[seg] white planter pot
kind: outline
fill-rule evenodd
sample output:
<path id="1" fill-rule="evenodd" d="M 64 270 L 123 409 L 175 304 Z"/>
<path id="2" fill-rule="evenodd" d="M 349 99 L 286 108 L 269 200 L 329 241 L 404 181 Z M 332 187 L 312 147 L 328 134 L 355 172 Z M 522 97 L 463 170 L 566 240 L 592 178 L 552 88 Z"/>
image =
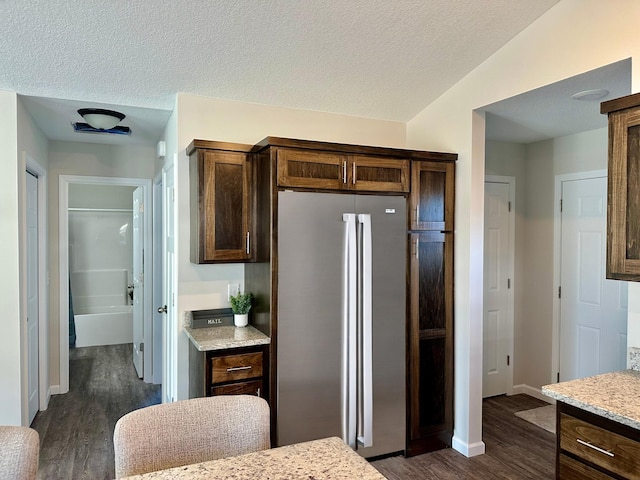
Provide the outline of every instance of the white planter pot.
<path id="1" fill-rule="evenodd" d="M 234 323 L 236 327 L 246 327 L 248 324 L 248 315 L 250 314 L 234 314 Z"/>

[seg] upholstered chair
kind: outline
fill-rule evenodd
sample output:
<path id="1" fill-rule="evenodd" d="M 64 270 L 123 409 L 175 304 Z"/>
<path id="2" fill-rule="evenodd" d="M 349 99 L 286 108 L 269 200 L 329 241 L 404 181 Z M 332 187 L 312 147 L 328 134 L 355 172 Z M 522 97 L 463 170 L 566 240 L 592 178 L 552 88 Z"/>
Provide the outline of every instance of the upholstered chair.
<path id="1" fill-rule="evenodd" d="M 270 411 L 267 402 L 260 397 L 244 395 L 229 395 L 186 400 L 147 407 L 129 413 L 120 418 L 116 424 L 114 433 L 115 471 L 117 477 L 128 476 L 258 451 L 270 448 Z"/>
<path id="2" fill-rule="evenodd" d="M 31 428 L 18 426 L 0 426 L 0 479 L 23 480 L 35 480 L 37 476 L 39 456 L 39 436 L 37 432 Z"/>

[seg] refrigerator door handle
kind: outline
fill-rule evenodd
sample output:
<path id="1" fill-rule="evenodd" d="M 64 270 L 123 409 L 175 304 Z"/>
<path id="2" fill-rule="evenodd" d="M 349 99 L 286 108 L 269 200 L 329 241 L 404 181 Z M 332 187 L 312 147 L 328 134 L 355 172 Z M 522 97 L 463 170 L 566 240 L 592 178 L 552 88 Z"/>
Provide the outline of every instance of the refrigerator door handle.
<path id="1" fill-rule="evenodd" d="M 361 297 L 360 340 L 359 383 L 358 444 L 363 447 L 371 447 L 373 443 L 373 404 L 372 367 L 372 241 L 371 218 L 370 214 L 358 214 L 358 220 L 362 227 L 361 252 L 361 270 L 360 281 Z"/>
<path id="2" fill-rule="evenodd" d="M 355 213 L 343 213 L 343 220 L 346 224 L 344 248 L 343 283 L 343 334 L 342 357 L 342 431 L 343 441 L 352 448 L 356 449 L 357 423 L 357 281 L 357 219 Z"/>

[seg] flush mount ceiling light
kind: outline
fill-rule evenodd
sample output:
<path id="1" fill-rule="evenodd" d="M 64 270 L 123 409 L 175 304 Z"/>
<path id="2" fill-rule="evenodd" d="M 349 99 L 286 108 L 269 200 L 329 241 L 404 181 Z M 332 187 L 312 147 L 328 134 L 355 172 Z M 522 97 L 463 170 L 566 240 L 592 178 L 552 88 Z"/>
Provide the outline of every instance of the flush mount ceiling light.
<path id="1" fill-rule="evenodd" d="M 104 109 L 84 108 L 77 111 L 91 127 L 101 130 L 108 130 L 112 129 L 121 121 L 125 118 L 125 115 L 116 111 Z"/>
<path id="2" fill-rule="evenodd" d="M 599 100 L 605 97 L 609 94 L 609 91 L 605 89 L 592 89 L 588 90 L 582 91 L 572 94 L 572 98 L 576 100 L 587 101 L 594 101 Z"/>

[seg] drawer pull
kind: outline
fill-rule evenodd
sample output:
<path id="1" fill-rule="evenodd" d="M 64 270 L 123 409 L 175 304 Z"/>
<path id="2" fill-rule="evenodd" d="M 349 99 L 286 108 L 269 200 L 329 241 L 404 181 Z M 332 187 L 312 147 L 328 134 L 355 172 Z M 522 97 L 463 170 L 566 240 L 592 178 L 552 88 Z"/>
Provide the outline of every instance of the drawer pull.
<path id="1" fill-rule="evenodd" d="M 614 453 L 594 445 L 589 442 L 584 441 L 578 438 L 575 440 L 580 444 L 595 450 L 610 457 L 615 457 Z"/>
<path id="2" fill-rule="evenodd" d="M 232 372 L 236 371 L 249 370 L 253 367 L 251 366 L 241 366 L 239 367 L 230 367 L 225 370 L 228 372 Z"/>

